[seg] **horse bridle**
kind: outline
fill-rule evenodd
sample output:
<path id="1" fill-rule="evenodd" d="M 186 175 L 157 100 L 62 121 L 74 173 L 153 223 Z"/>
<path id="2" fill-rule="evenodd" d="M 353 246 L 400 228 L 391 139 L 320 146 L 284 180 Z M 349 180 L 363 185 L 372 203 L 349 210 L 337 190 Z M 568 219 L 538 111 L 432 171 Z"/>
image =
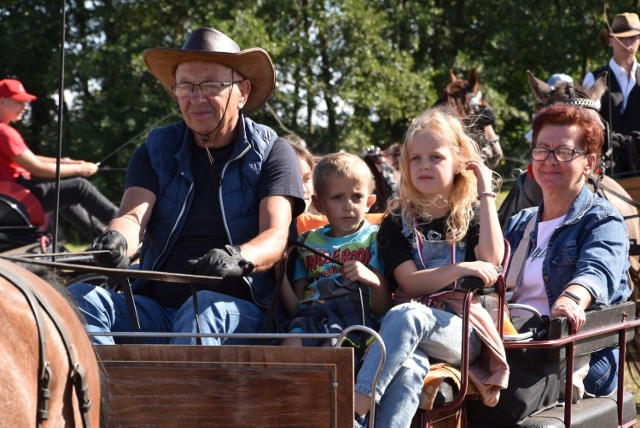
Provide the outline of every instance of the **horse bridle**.
<path id="1" fill-rule="evenodd" d="M 90 427 L 89 411 L 92 405 L 89 394 L 85 371 L 78 361 L 71 341 L 68 334 L 55 310 L 22 278 L 7 269 L 0 269 L 0 275 L 10 282 L 23 294 L 29 305 L 35 319 L 39 341 L 38 393 L 36 423 L 39 428 L 48 418 L 48 407 L 50 395 L 50 385 L 53 375 L 47 355 L 46 344 L 47 346 L 46 330 L 42 310 L 48 315 L 56 328 L 66 349 L 70 370 L 69 374 L 74 383 L 74 387 L 79 405 L 83 427 Z"/>

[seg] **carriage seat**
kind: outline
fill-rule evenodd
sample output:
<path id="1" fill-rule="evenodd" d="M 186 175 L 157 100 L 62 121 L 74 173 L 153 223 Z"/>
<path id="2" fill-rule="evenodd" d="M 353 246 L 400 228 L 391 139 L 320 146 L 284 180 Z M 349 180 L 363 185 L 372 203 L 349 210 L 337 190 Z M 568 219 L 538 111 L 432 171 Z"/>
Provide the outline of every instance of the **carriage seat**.
<path id="1" fill-rule="evenodd" d="M 0 230 L 5 229 L 13 230 L 22 228 L 29 229 L 44 229 L 47 224 L 47 219 L 43 208 L 40 202 L 30 190 L 19 184 L 10 180 L 0 180 Z"/>
<path id="2" fill-rule="evenodd" d="M 607 397 L 586 397 L 572 405 L 571 426 L 575 428 L 596 428 L 608 426 L 618 426 L 618 417 L 617 394 Z M 598 310 L 591 310 L 586 312 L 586 322 L 580 333 L 628 320 L 634 320 L 636 316 L 636 303 L 632 301 L 605 307 Z M 529 417 L 520 422 L 519 427 L 528 428 L 556 428 L 565 427 L 565 406 L 561 404 Z M 574 357 L 588 354 L 607 347 L 617 345 L 620 339 L 618 330 L 608 334 L 586 338 L 575 342 Z M 625 391 L 623 395 L 623 425 L 627 426 L 636 421 L 636 412 L 635 399 L 632 393 Z M 556 339 L 563 338 L 569 335 L 569 324 L 566 318 L 560 318 L 552 321 L 549 327 L 549 339 Z M 562 346 L 549 349 L 548 358 L 563 361 L 568 357 L 566 347 Z M 628 329 L 624 337 L 626 342 L 633 340 L 635 329 Z M 621 351 L 620 362 L 620 370 L 624 370 L 624 356 Z"/>
<path id="3" fill-rule="evenodd" d="M 458 393 L 462 382 L 460 370 L 447 365 L 433 365 L 434 373 L 430 372 L 425 381 L 419 409 L 429 410 L 452 402 Z M 616 392 L 612 396 L 606 397 L 584 398 L 572 405 L 571 426 L 575 428 L 597 428 L 607 426 L 618 426 L 618 409 Z M 636 302 L 626 302 L 586 312 L 587 320 L 581 332 L 586 332 L 626 320 L 635 320 Z M 565 427 L 565 405 L 561 403 L 556 406 L 526 418 L 518 424 L 518 428 L 558 428 Z M 585 338 L 575 342 L 574 357 L 587 354 L 619 343 L 619 331 L 614 331 L 607 334 Z M 629 426 L 636 421 L 635 398 L 632 393 L 624 391 L 623 396 L 623 426 Z M 564 338 L 570 334 L 570 328 L 566 318 L 553 319 L 549 327 L 548 340 Z M 461 416 L 452 411 L 431 418 L 431 426 L 455 426 Z M 567 349 L 562 345 L 548 348 L 548 358 L 560 361 L 567 360 Z M 473 400 L 478 398 L 473 389 L 473 384 L 469 383 L 466 398 Z M 627 342 L 634 338 L 634 329 L 627 329 L 625 338 Z M 414 426 L 427 426 L 424 420 L 418 421 L 414 420 Z M 624 361 L 621 354 L 620 366 L 624 366 Z M 462 422 L 469 422 L 463 415 Z"/>
<path id="4" fill-rule="evenodd" d="M 617 411 L 617 403 L 615 393 L 613 397 L 607 397 L 587 398 L 580 400 L 572 406 L 572 427 L 577 428 L 597 428 L 618 426 Z M 557 406 L 530 417 L 526 418 L 520 423 L 519 427 L 523 428 L 565 428 L 564 417 L 564 406 Z M 623 400 L 624 404 L 623 422 L 624 426 L 636 420 L 635 398 L 631 392 L 625 391 Z"/>

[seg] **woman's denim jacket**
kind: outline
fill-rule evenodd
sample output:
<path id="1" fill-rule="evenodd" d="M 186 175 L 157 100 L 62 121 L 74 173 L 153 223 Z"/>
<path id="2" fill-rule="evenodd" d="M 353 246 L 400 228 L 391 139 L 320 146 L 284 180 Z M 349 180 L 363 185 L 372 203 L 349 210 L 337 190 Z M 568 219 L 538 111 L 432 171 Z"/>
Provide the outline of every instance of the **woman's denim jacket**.
<path id="1" fill-rule="evenodd" d="M 629 267 L 629 240 L 625 223 L 622 217 L 609 202 L 584 187 L 572 203 L 564 221 L 552 234 L 543 263 L 542 273 L 549 302 L 553 304 L 568 284 L 577 284 L 586 288 L 592 296 L 593 300 L 590 308 L 622 302 L 628 298 L 631 292 L 627 282 L 627 271 Z M 529 251 L 536 248 L 538 224 L 544 204 L 544 200 L 540 207 L 528 208 L 513 216 L 509 221 L 505 230 L 505 235 L 514 253 L 532 216 L 536 215 L 536 224 L 531 234 L 531 243 Z"/>

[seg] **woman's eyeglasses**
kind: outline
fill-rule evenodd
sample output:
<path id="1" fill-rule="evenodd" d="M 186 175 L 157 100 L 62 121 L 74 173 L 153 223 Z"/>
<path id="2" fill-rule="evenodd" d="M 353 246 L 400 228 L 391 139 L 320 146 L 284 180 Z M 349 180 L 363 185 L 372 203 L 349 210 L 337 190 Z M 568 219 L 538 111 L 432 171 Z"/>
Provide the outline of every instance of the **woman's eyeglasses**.
<path id="1" fill-rule="evenodd" d="M 584 151 L 580 151 L 572 149 L 564 148 L 558 148 L 553 150 L 542 148 L 532 148 L 531 151 L 531 158 L 536 161 L 545 161 L 552 153 L 557 161 L 566 162 L 573 160 L 576 155 L 582 155 L 587 153 Z"/>

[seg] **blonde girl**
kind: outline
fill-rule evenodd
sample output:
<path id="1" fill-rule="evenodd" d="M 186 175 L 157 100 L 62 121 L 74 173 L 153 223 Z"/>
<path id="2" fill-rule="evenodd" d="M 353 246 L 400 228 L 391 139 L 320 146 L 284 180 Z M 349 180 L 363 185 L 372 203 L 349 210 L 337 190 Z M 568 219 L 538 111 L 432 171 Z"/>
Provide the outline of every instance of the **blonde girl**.
<path id="1" fill-rule="evenodd" d="M 387 357 L 375 390 L 376 411 L 375 425 L 387 427 L 408 427 L 418 406 L 424 378 L 427 374 L 431 360 L 443 361 L 458 366 L 461 360 L 462 322 L 460 315 L 460 294 L 452 291 L 458 279 L 467 276 L 480 277 L 486 286 L 496 282 L 504 252 L 503 238 L 498 220 L 492 183 L 492 172 L 482 162 L 478 147 L 466 134 L 460 121 L 447 110 L 436 108 L 428 110 L 413 121 L 406 134 L 400 157 L 401 182 L 399 199 L 392 201 L 379 231 L 378 242 L 390 288 L 395 291 L 395 307 L 388 312 L 382 323 L 380 334 L 386 346 Z M 506 386 L 508 371 L 501 342 L 488 313 L 481 308 L 472 318 L 473 331 L 470 340 L 470 358 L 472 362 L 480 354 L 482 342 L 490 344 L 490 358 L 494 360 L 487 377 L 491 383 L 479 386 L 486 404 L 497 401 L 498 390 Z M 355 390 L 356 426 L 365 423 L 371 402 L 371 386 L 380 356 L 379 346 L 374 343 L 358 375 Z"/>

